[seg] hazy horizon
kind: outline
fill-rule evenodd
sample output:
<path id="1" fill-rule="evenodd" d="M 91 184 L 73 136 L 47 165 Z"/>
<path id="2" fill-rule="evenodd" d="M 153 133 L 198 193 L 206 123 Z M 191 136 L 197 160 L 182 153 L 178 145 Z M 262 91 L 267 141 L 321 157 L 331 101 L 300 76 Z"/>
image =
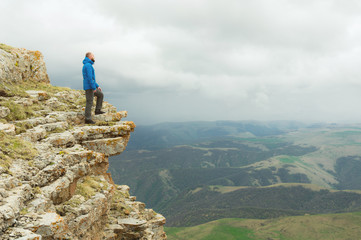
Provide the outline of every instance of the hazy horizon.
<path id="1" fill-rule="evenodd" d="M 187 124 L 210 123 L 217 123 L 221 122 L 232 123 L 247 123 L 259 125 L 265 124 L 264 125 L 270 124 L 272 125 L 283 124 L 287 125 L 288 124 L 293 124 L 305 127 L 307 128 L 308 127 L 315 126 L 319 125 L 323 127 L 333 126 L 340 127 L 344 127 L 342 126 L 349 127 L 354 126 L 361 127 L 361 122 L 337 122 L 315 121 L 308 121 L 286 120 L 267 120 L 267 121 L 247 119 L 243 120 L 233 120 L 220 119 L 216 120 L 206 120 L 192 121 L 194 120 L 186 121 L 167 121 L 152 123 L 139 123 L 135 122 L 136 126 L 140 126 L 144 127 L 161 125 L 180 125 Z M 128 117 L 130 119 L 122 119 L 125 120 L 133 120 Z"/>
<path id="2" fill-rule="evenodd" d="M 133 120 L 136 124 L 147 125 L 164 122 L 211 121 L 222 119 L 235 121 L 250 120 L 260 121 L 289 120 L 311 122 L 361 123 L 361 115 L 357 106 L 361 101 L 361 23 L 361 1 L 315 0 L 275 0 L 232 0 L 224 2 L 219 0 L 179 1 L 154 0 L 109 1 L 91 0 L 86 1 L 2 0 L 2 7 L 5 11 L 0 15 L 1 42 L 12 46 L 42 51 L 51 81 L 53 85 L 82 89 L 82 79 L 81 70 L 85 52 L 92 51 L 95 55 L 95 70 L 97 81 L 105 93 L 105 100 L 110 102 L 120 110 L 128 110 L 128 120 Z"/>

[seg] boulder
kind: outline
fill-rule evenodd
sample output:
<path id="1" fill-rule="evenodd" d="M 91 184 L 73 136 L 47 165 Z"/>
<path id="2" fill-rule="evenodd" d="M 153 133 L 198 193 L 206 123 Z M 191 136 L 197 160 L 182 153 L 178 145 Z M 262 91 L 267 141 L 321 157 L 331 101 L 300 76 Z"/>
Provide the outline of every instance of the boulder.
<path id="1" fill-rule="evenodd" d="M 10 114 L 10 112 L 9 108 L 1 106 L 0 107 L 0 118 L 4 118 Z"/>
<path id="2" fill-rule="evenodd" d="M 43 101 L 49 99 L 50 97 L 47 92 L 43 91 L 29 90 L 25 92 L 31 95 L 29 96 L 36 99 L 40 101 Z"/>
<path id="3" fill-rule="evenodd" d="M 46 136 L 46 130 L 42 128 L 38 127 L 36 127 L 28 130 L 24 133 L 20 134 L 20 135 L 24 140 L 32 142 L 36 142 L 42 139 Z"/>
<path id="4" fill-rule="evenodd" d="M 2 131 L 8 134 L 15 135 L 15 125 L 11 124 L 8 124 L 0 123 L 0 131 Z"/>
<path id="5" fill-rule="evenodd" d="M 54 212 L 48 212 L 41 216 L 40 220 L 34 224 L 32 228 L 33 232 L 42 236 L 43 238 L 48 239 L 63 239 L 66 237 L 67 225 L 64 221 L 63 217 Z"/>
<path id="6" fill-rule="evenodd" d="M 43 60 L 43 55 L 38 51 L 32 51 L 21 48 L 13 48 L 8 46 L 7 51 L 0 49 L 0 62 L 3 64 L 0 64 L 0 82 L 13 83 L 19 83 L 26 80 L 27 81 L 41 82 L 50 83 L 49 78 L 46 69 L 45 63 Z"/>
<path id="7" fill-rule="evenodd" d="M 50 136 L 45 140 L 44 141 L 49 143 L 53 145 L 55 147 L 66 147 L 73 146 L 75 143 L 75 139 L 73 135 L 69 132 L 65 132 L 61 133 L 53 134 Z"/>
<path id="8" fill-rule="evenodd" d="M 107 156 L 111 156 L 119 154 L 124 151 L 125 147 L 126 139 L 123 137 L 119 137 L 117 138 L 98 139 L 96 140 L 83 142 L 83 145 L 87 148 L 91 150 L 105 154 Z"/>

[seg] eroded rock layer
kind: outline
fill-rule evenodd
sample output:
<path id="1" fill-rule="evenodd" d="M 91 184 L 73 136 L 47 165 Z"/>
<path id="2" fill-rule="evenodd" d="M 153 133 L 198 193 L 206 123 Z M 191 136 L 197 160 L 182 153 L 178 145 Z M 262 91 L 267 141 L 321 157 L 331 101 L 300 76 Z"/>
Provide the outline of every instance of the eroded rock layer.
<path id="1" fill-rule="evenodd" d="M 108 156 L 117 155 L 124 151 L 136 124 L 130 121 L 122 121 L 127 115 L 126 111 L 118 112 L 114 106 L 105 102 L 104 107 L 105 114 L 93 116 L 97 125 L 84 125 L 84 108 L 85 99 L 83 91 L 54 87 L 50 85 L 41 53 L 36 51 L 28 51 L 24 49 L 16 49 L 0 44 L 0 213 L 0 239 L 145 239 L 167 239 L 163 229 L 166 218 L 150 209 L 146 209 L 144 203 L 138 202 L 135 197 L 129 196 L 129 186 L 119 186 L 114 184 L 108 170 Z"/>

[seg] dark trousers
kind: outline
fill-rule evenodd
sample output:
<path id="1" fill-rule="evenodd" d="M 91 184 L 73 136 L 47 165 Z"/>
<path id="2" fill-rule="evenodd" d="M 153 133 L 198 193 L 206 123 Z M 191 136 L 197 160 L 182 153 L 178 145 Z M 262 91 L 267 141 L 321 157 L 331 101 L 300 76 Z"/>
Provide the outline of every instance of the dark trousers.
<path id="1" fill-rule="evenodd" d="M 94 96 L 98 97 L 97 98 L 95 111 L 99 111 L 101 110 L 104 96 L 102 92 L 103 91 L 101 91 L 97 89 L 95 93 L 94 94 L 94 90 L 90 89 L 86 90 L 85 89 L 86 98 L 85 117 L 86 120 L 91 120 L 91 108 L 92 110 Z"/>

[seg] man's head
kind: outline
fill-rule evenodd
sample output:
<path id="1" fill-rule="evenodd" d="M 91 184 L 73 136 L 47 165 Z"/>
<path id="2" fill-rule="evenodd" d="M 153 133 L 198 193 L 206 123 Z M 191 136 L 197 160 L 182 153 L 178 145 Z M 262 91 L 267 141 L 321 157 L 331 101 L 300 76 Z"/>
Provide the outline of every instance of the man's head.
<path id="1" fill-rule="evenodd" d="M 95 62 L 94 54 L 90 52 L 87 52 L 86 54 L 86 58 L 87 57 L 94 62 Z"/>

